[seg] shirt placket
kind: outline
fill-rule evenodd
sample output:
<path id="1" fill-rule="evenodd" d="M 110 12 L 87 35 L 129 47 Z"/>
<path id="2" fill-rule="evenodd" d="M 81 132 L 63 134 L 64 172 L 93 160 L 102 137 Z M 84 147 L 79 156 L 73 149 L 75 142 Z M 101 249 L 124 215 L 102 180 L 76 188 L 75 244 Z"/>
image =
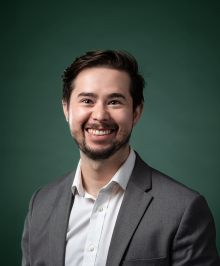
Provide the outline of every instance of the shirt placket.
<path id="1" fill-rule="evenodd" d="M 112 181 L 109 185 L 99 191 L 99 193 L 94 203 L 93 209 L 90 220 L 85 246 L 84 253 L 84 257 L 82 266 L 95 266 L 98 249 L 104 223 L 105 217 L 113 188 L 114 184 Z"/>

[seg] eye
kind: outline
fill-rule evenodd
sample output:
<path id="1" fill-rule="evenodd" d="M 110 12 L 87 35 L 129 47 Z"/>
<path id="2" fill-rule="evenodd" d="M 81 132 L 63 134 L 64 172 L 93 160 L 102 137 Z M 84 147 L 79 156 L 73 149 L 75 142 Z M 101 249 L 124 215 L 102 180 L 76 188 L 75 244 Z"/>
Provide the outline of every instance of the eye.
<path id="1" fill-rule="evenodd" d="M 81 102 L 88 104 L 92 103 L 93 102 L 89 99 L 85 99 Z"/>
<path id="2" fill-rule="evenodd" d="M 116 100 L 114 100 L 110 102 L 111 105 L 115 105 L 120 104 L 120 102 Z"/>

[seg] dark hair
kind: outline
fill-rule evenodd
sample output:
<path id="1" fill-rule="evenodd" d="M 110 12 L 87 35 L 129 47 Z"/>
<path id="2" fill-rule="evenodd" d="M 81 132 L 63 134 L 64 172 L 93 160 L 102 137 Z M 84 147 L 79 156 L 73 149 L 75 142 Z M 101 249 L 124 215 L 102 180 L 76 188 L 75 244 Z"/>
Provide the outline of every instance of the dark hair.
<path id="1" fill-rule="evenodd" d="M 136 59 L 130 54 L 126 52 L 110 50 L 100 50 L 96 51 L 92 51 L 88 52 L 80 57 L 76 58 L 74 62 L 65 70 L 62 76 L 63 86 L 63 91 L 62 98 L 67 102 L 67 106 L 69 106 L 70 99 L 73 88 L 73 82 L 76 77 L 82 70 L 86 68 L 99 67 L 104 67 L 124 71 L 128 73 L 131 79 L 130 92 L 133 99 L 133 110 L 135 110 L 137 106 L 144 102 L 143 90 L 145 83 L 144 79 L 138 72 L 138 65 Z"/>

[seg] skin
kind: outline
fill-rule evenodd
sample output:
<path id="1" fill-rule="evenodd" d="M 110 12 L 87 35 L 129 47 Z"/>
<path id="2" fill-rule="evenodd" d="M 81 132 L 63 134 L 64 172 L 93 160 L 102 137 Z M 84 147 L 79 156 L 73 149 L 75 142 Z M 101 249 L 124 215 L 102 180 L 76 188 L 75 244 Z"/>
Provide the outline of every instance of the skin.
<path id="1" fill-rule="evenodd" d="M 73 83 L 74 88 L 71 95 L 69 107 L 63 100 L 63 108 L 65 116 L 69 123 L 71 134 L 78 143 L 85 143 L 88 148 L 94 151 L 99 151 L 108 149 L 113 143 L 120 143 L 131 133 L 132 127 L 136 125 L 142 113 L 143 105 L 139 105 L 133 113 L 133 101 L 129 91 L 130 81 L 130 77 L 126 72 L 107 68 L 99 68 L 95 67 L 82 70 L 77 76 Z M 85 153 L 80 150 L 81 162 L 81 168 L 83 185 L 87 192 L 97 198 L 99 190 L 108 183 L 127 158 L 129 154 L 129 142 L 124 147 L 120 149 L 107 159 L 101 160 L 94 160 L 88 157 Z M 111 133 L 103 136 L 95 135 L 88 132 L 88 129 L 96 129 L 104 131 L 111 129 Z"/>

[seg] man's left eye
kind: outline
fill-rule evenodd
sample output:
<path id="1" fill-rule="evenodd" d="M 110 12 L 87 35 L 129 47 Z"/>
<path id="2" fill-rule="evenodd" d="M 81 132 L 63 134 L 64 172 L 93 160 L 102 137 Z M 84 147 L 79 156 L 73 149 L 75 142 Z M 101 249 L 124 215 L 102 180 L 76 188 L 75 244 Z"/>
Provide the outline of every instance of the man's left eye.
<path id="1" fill-rule="evenodd" d="M 119 104 L 119 101 L 113 100 L 115 101 L 111 101 L 110 104 L 114 105 Z"/>

